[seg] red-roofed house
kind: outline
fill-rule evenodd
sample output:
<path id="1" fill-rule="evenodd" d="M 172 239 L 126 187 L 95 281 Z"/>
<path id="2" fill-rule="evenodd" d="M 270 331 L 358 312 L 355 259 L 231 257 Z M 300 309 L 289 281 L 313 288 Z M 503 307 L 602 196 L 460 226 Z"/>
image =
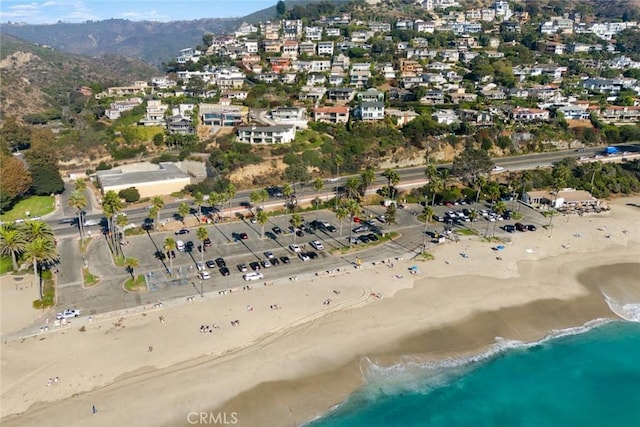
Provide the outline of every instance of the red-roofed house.
<path id="1" fill-rule="evenodd" d="M 313 117 L 314 121 L 319 122 L 326 122 L 335 124 L 340 123 L 347 123 L 349 119 L 349 108 L 345 106 L 335 106 L 333 107 L 319 107 L 313 109 Z"/>

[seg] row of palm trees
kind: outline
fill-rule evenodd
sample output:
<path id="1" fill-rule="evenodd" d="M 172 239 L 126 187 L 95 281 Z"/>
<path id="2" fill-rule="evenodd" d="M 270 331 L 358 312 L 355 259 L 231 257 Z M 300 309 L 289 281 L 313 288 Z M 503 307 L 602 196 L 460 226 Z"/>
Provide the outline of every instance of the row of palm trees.
<path id="1" fill-rule="evenodd" d="M 35 277 L 40 278 L 39 272 L 43 266 L 57 262 L 59 258 L 56 246 L 53 229 L 45 222 L 40 220 L 32 220 L 19 224 L 3 224 L 0 228 L 0 254 L 11 257 L 13 270 L 18 271 L 18 260 L 29 261 L 32 265 Z M 41 300 L 43 296 L 42 281 L 39 279 L 39 291 Z"/>

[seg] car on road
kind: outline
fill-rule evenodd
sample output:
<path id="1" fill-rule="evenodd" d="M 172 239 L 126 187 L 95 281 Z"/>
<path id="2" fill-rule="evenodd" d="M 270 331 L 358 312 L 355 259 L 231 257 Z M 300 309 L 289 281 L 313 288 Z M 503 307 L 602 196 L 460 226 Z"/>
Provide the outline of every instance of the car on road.
<path id="1" fill-rule="evenodd" d="M 246 281 L 251 281 L 260 280 L 264 278 L 263 274 L 259 272 L 252 272 L 244 275 L 243 274 L 243 279 Z"/>
<path id="2" fill-rule="evenodd" d="M 272 265 L 269 259 L 265 259 L 261 261 L 261 264 L 263 268 L 270 268 Z"/>
<path id="3" fill-rule="evenodd" d="M 500 166 L 497 165 L 492 168 L 492 172 L 501 172 L 505 170 L 505 168 L 501 166 Z"/>
<path id="4" fill-rule="evenodd" d="M 199 261 L 195 263 L 197 264 L 196 265 L 197 271 L 205 271 L 205 264 Z"/>
<path id="5" fill-rule="evenodd" d="M 182 235 L 187 234 L 191 231 L 187 230 L 189 229 L 183 228 L 179 230 L 178 230 L 173 234 L 178 235 Z"/>
<path id="6" fill-rule="evenodd" d="M 304 262 L 310 261 L 311 258 L 309 257 L 307 253 L 300 252 L 299 254 L 298 252 L 298 257 Z"/>
<path id="7" fill-rule="evenodd" d="M 526 226 L 527 230 L 530 231 L 536 231 L 537 229 L 535 225 L 531 224 L 527 225 Z"/>
<path id="8" fill-rule="evenodd" d="M 200 279 L 202 280 L 206 280 L 211 278 L 211 276 L 209 272 L 207 271 L 201 271 L 199 274 Z"/>
<path id="9" fill-rule="evenodd" d="M 249 238 L 248 234 L 243 232 L 239 234 L 239 238 L 242 240 L 248 240 Z"/>
<path id="10" fill-rule="evenodd" d="M 264 255 L 267 259 L 271 259 L 275 258 L 274 254 L 270 251 L 266 251 L 263 253 Z"/>
<path id="11" fill-rule="evenodd" d="M 275 225 L 272 229 L 273 232 L 277 235 L 279 235 L 283 233 L 282 229 L 280 227 L 276 226 Z"/>
<path id="12" fill-rule="evenodd" d="M 289 264 L 290 262 L 290 258 L 287 256 L 282 256 L 281 255 L 280 260 L 283 264 Z"/>
<path id="13" fill-rule="evenodd" d="M 56 319 L 60 320 L 63 319 L 76 318 L 80 316 L 80 310 L 76 309 L 67 309 L 62 312 L 58 313 L 57 312 Z"/>
<path id="14" fill-rule="evenodd" d="M 301 251 L 301 247 L 299 245 L 295 244 L 292 244 L 288 247 L 295 253 L 300 253 Z"/>
<path id="15" fill-rule="evenodd" d="M 257 271 L 261 269 L 261 266 L 259 262 L 253 261 L 255 262 L 250 262 L 250 268 L 255 271 Z"/>
<path id="16" fill-rule="evenodd" d="M 247 272 L 248 270 L 247 265 L 243 263 L 239 264 L 238 263 L 237 267 L 240 272 Z"/>
<path id="17" fill-rule="evenodd" d="M 230 271 L 227 267 L 223 267 L 219 269 L 221 275 L 224 276 L 228 276 L 230 275 Z"/>
<path id="18" fill-rule="evenodd" d="M 317 240 L 313 240 L 315 241 L 311 241 L 310 244 L 314 249 L 319 250 L 324 250 L 324 247 L 321 241 Z"/>
<path id="19" fill-rule="evenodd" d="M 215 259 L 215 262 L 218 267 L 223 268 L 221 267 L 226 267 L 226 263 L 224 259 L 222 257 L 218 257 L 220 258 Z"/>
<path id="20" fill-rule="evenodd" d="M 216 268 L 217 266 L 217 265 L 214 260 L 207 260 L 206 263 L 205 263 L 208 268 Z"/>

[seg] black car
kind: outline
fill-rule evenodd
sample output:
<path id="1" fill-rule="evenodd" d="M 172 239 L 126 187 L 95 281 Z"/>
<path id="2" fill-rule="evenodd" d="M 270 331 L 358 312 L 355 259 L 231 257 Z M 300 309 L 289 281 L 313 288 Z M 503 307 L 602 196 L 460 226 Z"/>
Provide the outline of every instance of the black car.
<path id="1" fill-rule="evenodd" d="M 377 236 L 373 233 L 370 233 L 366 235 L 369 240 L 374 242 L 379 240 Z"/>
<path id="2" fill-rule="evenodd" d="M 309 225 L 310 227 L 317 230 L 322 228 L 322 224 L 317 220 L 314 220 L 309 223 Z"/>
<path id="3" fill-rule="evenodd" d="M 193 250 L 194 246 L 194 245 L 193 241 L 187 241 L 185 244 L 185 251 L 187 252 L 191 252 Z"/>
<path id="4" fill-rule="evenodd" d="M 214 260 L 207 260 L 206 263 L 205 263 L 208 268 L 216 268 L 217 265 Z"/>
<path id="5" fill-rule="evenodd" d="M 273 232 L 277 235 L 279 235 L 283 233 L 282 229 L 280 227 L 276 226 L 275 225 L 272 229 Z"/>
<path id="6" fill-rule="evenodd" d="M 532 231 L 536 231 L 536 229 L 537 229 L 535 225 L 530 224 L 526 226 L 527 230 Z"/>
<path id="7" fill-rule="evenodd" d="M 220 257 L 215 260 L 216 265 L 220 268 L 225 267 L 226 267 L 226 263 L 224 259 L 221 257 Z"/>
<path id="8" fill-rule="evenodd" d="M 505 232 L 514 233 L 516 231 L 516 227 L 513 225 L 505 225 L 503 228 Z"/>
<path id="9" fill-rule="evenodd" d="M 258 262 L 255 261 L 250 263 L 250 268 L 255 271 L 257 271 L 261 269 L 261 266 L 259 262 Z"/>
<path id="10" fill-rule="evenodd" d="M 270 259 L 271 264 L 274 266 L 276 266 L 280 264 L 280 262 L 278 258 L 274 257 L 275 258 Z"/>
<path id="11" fill-rule="evenodd" d="M 184 228 L 181 229 L 176 231 L 175 234 L 175 235 L 179 235 L 188 234 L 190 231 L 188 229 Z"/>
<path id="12" fill-rule="evenodd" d="M 230 272 L 228 268 L 226 267 L 221 267 L 219 270 L 222 276 L 229 276 L 230 274 Z"/>
<path id="13" fill-rule="evenodd" d="M 212 242 L 211 242 L 210 238 L 206 238 L 205 240 L 204 238 L 203 244 L 206 249 L 206 247 L 210 247 L 212 246 Z"/>
<path id="14" fill-rule="evenodd" d="M 312 228 L 311 228 L 308 226 L 303 226 L 302 229 L 305 233 L 310 234 L 315 234 L 315 233 Z"/>
<path id="15" fill-rule="evenodd" d="M 367 235 L 362 235 L 358 238 L 360 239 L 362 243 L 369 243 L 370 241 L 370 240 Z"/>
<path id="16" fill-rule="evenodd" d="M 527 231 L 527 227 L 524 224 L 520 223 L 516 223 L 515 226 L 516 230 L 523 232 L 525 232 Z"/>
<path id="17" fill-rule="evenodd" d="M 310 259 L 314 259 L 318 258 L 318 254 L 317 253 L 313 251 L 308 251 L 310 252 L 306 252 L 306 254 Z"/>
<path id="18" fill-rule="evenodd" d="M 176 255 L 174 250 L 171 250 L 166 253 L 168 254 L 166 254 L 168 258 L 175 258 L 176 256 Z"/>
<path id="19" fill-rule="evenodd" d="M 326 230 L 330 232 L 335 232 L 337 231 L 336 227 L 332 225 L 328 225 L 327 227 L 326 225 Z"/>
<path id="20" fill-rule="evenodd" d="M 295 233 L 297 237 L 302 237 L 304 236 L 304 232 L 300 229 L 296 229 Z"/>
<path id="21" fill-rule="evenodd" d="M 287 256 L 282 256 L 281 255 L 280 260 L 283 264 L 289 264 L 290 262 L 290 258 Z"/>

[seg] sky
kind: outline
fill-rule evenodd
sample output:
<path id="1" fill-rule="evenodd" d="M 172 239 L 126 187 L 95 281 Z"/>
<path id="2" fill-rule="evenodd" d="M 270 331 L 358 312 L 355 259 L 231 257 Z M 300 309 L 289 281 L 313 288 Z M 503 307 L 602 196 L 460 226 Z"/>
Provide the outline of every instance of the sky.
<path id="1" fill-rule="evenodd" d="M 91 20 L 95 21 L 109 19 L 127 19 L 133 21 L 162 21 L 191 20 L 205 18 L 241 17 L 276 4 L 278 0 L 55 0 L 35 1 L 13 0 L 0 0 L 0 23 L 52 24 L 61 21 L 69 23 L 76 23 Z"/>

